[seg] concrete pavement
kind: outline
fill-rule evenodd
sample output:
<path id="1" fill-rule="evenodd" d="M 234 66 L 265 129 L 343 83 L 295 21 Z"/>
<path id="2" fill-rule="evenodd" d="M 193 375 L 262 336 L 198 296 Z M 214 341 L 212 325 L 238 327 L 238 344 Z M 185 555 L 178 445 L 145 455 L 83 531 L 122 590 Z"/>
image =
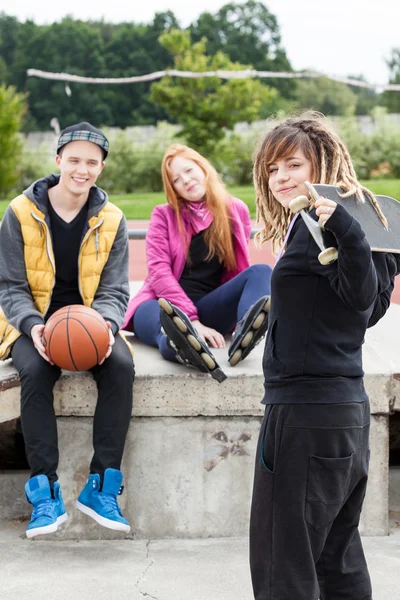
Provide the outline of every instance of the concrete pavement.
<path id="1" fill-rule="evenodd" d="M 107 600 L 253 600 L 248 563 L 248 542 L 246 538 L 146 540 L 60 542 L 20 539 L 21 525 L 17 524 L 14 528 L 0 530 L 0 600 L 97 600 L 101 598 Z M 394 600 L 399 597 L 400 581 L 400 528 L 389 536 L 363 538 L 364 545 L 373 584 L 374 600 Z"/>

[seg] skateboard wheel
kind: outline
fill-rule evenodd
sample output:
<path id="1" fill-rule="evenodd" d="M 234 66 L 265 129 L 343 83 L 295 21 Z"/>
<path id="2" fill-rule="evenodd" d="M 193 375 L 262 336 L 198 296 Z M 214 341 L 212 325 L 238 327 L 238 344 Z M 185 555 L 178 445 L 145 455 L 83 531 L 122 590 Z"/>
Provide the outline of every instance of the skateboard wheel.
<path id="1" fill-rule="evenodd" d="M 159 298 L 158 301 L 159 306 L 170 316 L 173 314 L 173 310 L 169 302 L 163 298 Z"/>
<path id="2" fill-rule="evenodd" d="M 206 353 L 204 352 L 200 354 L 200 355 L 203 361 L 210 370 L 211 370 L 215 369 L 216 365 L 215 361 Z"/>
<path id="3" fill-rule="evenodd" d="M 289 208 L 292 213 L 297 213 L 306 208 L 310 208 L 310 201 L 304 194 L 293 199 L 289 204 Z"/>
<path id="4" fill-rule="evenodd" d="M 186 333 L 187 329 L 187 327 L 181 318 L 177 316 L 174 316 L 172 319 L 177 328 L 183 333 Z"/>
<path id="5" fill-rule="evenodd" d="M 311 197 L 311 200 L 314 204 L 319 198 L 319 194 L 311 183 L 307 181 L 305 181 L 305 184 L 309 192 Z"/>
<path id="6" fill-rule="evenodd" d="M 235 366 L 240 360 L 242 355 L 242 351 L 241 349 L 237 349 L 230 358 L 229 361 L 231 365 L 231 366 Z"/>
<path id="7" fill-rule="evenodd" d="M 259 329 L 264 322 L 266 317 L 266 316 L 262 311 L 257 317 L 253 323 L 252 326 L 253 329 Z"/>
<path id="8" fill-rule="evenodd" d="M 336 261 L 338 257 L 338 252 L 336 248 L 331 247 L 324 250 L 318 255 L 318 259 L 321 265 L 328 265 Z"/>
<path id="9" fill-rule="evenodd" d="M 242 340 L 241 344 L 240 344 L 242 348 L 247 348 L 254 336 L 254 335 L 253 331 L 249 331 L 244 337 Z"/>
<path id="10" fill-rule="evenodd" d="M 191 334 L 187 335 L 187 340 L 190 345 L 197 351 L 200 351 L 201 347 L 201 345 L 199 341 Z"/>

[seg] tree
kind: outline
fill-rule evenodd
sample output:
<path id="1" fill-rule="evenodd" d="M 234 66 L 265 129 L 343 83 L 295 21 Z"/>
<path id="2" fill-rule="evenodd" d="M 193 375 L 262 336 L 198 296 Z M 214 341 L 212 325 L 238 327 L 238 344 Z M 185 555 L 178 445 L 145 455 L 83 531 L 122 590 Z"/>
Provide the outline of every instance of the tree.
<path id="1" fill-rule="evenodd" d="M 76 121 L 89 120 L 95 125 L 123 127 L 154 123 L 168 118 L 165 106 L 153 103 L 150 97 L 151 83 L 101 85 L 82 83 L 70 83 L 71 96 L 66 95 L 64 82 L 27 77 L 27 70 L 31 68 L 58 73 L 62 72 L 91 77 L 125 77 L 165 70 L 172 66 L 173 58 L 167 48 L 157 43 L 160 35 L 173 29 L 179 29 L 179 23 L 171 11 L 156 13 L 150 25 L 131 22 L 115 24 L 102 21 L 83 22 L 69 17 L 49 25 L 39 25 L 32 21 L 19 22 L 16 18 L 0 12 L 0 83 L 15 86 L 19 92 L 29 92 L 29 112 L 24 122 L 24 132 L 34 129 L 47 130 L 52 117 L 57 117 L 62 127 Z M 191 28 L 194 42 L 201 41 L 205 35 L 210 40 L 205 51 L 211 59 L 221 50 L 232 62 L 252 65 L 256 70 L 292 70 L 281 45 L 279 30 L 276 19 L 261 2 L 250 0 L 243 5 L 234 3 L 226 4 L 215 16 L 205 12 Z M 296 84 L 293 80 L 281 79 L 259 80 L 282 91 L 284 98 L 290 100 Z M 285 107 L 282 97 L 276 93 L 273 104 L 270 94 L 260 113 L 263 117 Z M 169 119 L 176 123 L 177 117 L 169 111 Z"/>
<path id="2" fill-rule="evenodd" d="M 207 54 L 214 55 L 221 49 L 231 60 L 253 65 L 254 69 L 262 71 L 293 71 L 282 45 L 278 23 L 276 18 L 263 3 L 249 0 L 243 4 L 233 3 L 226 4 L 214 15 L 206 12 L 200 15 L 199 20 L 190 26 L 191 37 L 194 42 L 199 41 L 204 37 L 208 39 Z M 288 79 L 268 79 L 268 84 L 278 89 L 284 98 L 292 98 L 296 88 L 296 81 Z"/>
<path id="3" fill-rule="evenodd" d="M 158 37 L 172 26 L 179 26 L 172 12 L 155 14 L 153 22 L 148 25 L 129 23 L 112 24 L 104 22 L 84 22 L 67 17 L 60 22 L 49 25 L 38 25 L 31 21 L 19 23 L 13 18 L 0 15 L 0 77 L 4 78 L 1 59 L 7 63 L 7 82 L 29 92 L 29 117 L 25 122 L 25 130 L 34 128 L 48 129 L 51 118 L 56 116 L 63 127 L 75 121 L 89 120 L 97 126 L 107 125 L 123 127 L 140 124 L 153 123 L 160 119 L 167 119 L 165 110 L 152 104 L 149 99 L 150 83 L 116 85 L 83 84 L 70 83 L 71 97 L 65 94 L 65 83 L 35 78 L 27 78 L 27 69 L 34 68 L 54 72 L 63 72 L 92 77 L 126 77 L 130 75 L 140 75 L 164 69 L 171 61 L 169 53 L 157 43 Z M 17 36 L 14 31 L 14 20 L 18 26 Z"/>
<path id="4" fill-rule="evenodd" d="M 40 26 L 28 21 L 21 26 L 21 40 L 18 41 L 13 68 L 15 82 L 19 89 L 26 89 L 29 93 L 29 101 L 30 113 L 40 129 L 48 129 L 52 118 L 57 117 L 62 127 L 81 121 L 91 121 L 94 125 L 99 126 L 111 119 L 110 109 L 106 100 L 107 90 L 101 86 L 92 86 L 85 84 L 69 84 L 73 94 L 69 97 L 65 92 L 65 83 L 35 78 L 27 78 L 26 72 L 29 67 L 56 72 L 70 72 L 80 75 L 102 76 L 105 70 L 104 55 L 104 48 L 99 31 L 84 22 L 67 18 L 58 23 L 46 26 Z"/>
<path id="5" fill-rule="evenodd" d="M 172 12 L 168 11 L 164 13 L 156 13 L 152 23 L 147 26 L 130 23 L 124 23 L 120 25 L 105 48 L 105 58 L 107 69 L 107 75 L 111 77 L 125 77 L 129 75 L 141 75 L 165 69 L 171 61 L 171 57 L 167 50 L 159 45 L 158 39 L 163 32 L 168 31 L 172 26 L 177 28 L 178 24 Z M 124 127 L 132 125 L 153 123 L 159 120 L 166 120 L 167 114 L 163 108 L 155 106 L 149 99 L 151 83 L 136 83 L 117 86 L 108 89 L 114 113 L 112 123 Z"/>
<path id="6" fill-rule="evenodd" d="M 390 83 L 395 84 L 400 84 L 400 48 L 392 49 L 392 54 L 390 59 L 386 61 L 390 72 Z M 388 109 L 388 112 L 396 113 L 400 112 L 400 91 L 387 91 L 382 94 L 380 103 Z"/>
<path id="7" fill-rule="evenodd" d="M 1 158 L 0 165 L 0 195 L 5 196 L 17 182 L 18 174 L 17 166 L 21 150 L 21 142 L 18 135 L 21 127 L 22 118 L 26 111 L 26 95 L 17 93 L 14 87 L 7 87 L 1 84 L 0 89 L 0 154 Z"/>
<path id="8" fill-rule="evenodd" d="M 232 130 L 236 122 L 257 120 L 262 104 L 274 99 L 277 92 L 255 80 L 249 79 L 232 79 L 226 80 L 216 77 L 184 78 L 165 77 L 159 82 L 153 83 L 151 90 L 151 97 L 153 101 L 165 107 L 168 113 L 177 119 L 182 126 L 181 134 L 187 139 L 188 143 L 206 154 L 211 152 L 219 140 L 224 137 L 224 129 Z M 192 45 L 190 33 L 177 30 L 162 35 L 159 41 L 174 57 L 174 68 L 178 70 L 199 72 L 221 70 L 243 70 L 250 67 L 232 62 L 221 50 L 211 57 L 206 55 L 206 39 Z"/>
<path id="9" fill-rule="evenodd" d="M 326 77 L 312 78 L 299 80 L 296 96 L 297 104 L 299 108 L 316 110 L 328 115 L 338 115 L 349 116 L 354 114 L 357 101 L 357 97 L 346 84 L 332 80 Z"/>
<path id="10" fill-rule="evenodd" d="M 9 16 L 3 13 L 0 13 L 0 53 L 4 67 L 8 67 L 10 69 L 13 63 L 17 44 L 20 26 L 19 22 L 15 17 Z M 2 80 L 6 83 L 10 83 L 9 78 L 11 74 L 10 71 L 6 72 L 3 67 L 2 72 Z"/>
<path id="11" fill-rule="evenodd" d="M 351 91 L 355 94 L 357 102 L 355 112 L 358 115 L 365 115 L 370 114 L 373 109 L 378 105 L 379 100 L 379 96 L 375 90 L 370 88 L 366 88 L 357 86 L 350 86 Z M 361 75 L 357 76 L 350 75 L 349 78 L 355 80 L 362 82 L 366 82 L 365 77 Z"/>

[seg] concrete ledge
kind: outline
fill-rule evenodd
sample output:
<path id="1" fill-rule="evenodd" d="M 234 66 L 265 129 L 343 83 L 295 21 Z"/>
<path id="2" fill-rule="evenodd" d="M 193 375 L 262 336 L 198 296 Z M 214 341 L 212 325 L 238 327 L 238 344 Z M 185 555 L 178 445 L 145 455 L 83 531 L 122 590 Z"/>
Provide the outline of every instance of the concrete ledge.
<path id="1" fill-rule="evenodd" d="M 133 416 L 144 417 L 167 416 L 256 416 L 264 414 L 260 403 L 263 393 L 262 359 L 263 345 L 259 345 L 247 359 L 234 368 L 227 362 L 227 349 L 215 350 L 215 356 L 229 378 L 221 385 L 209 376 L 163 360 L 156 349 L 144 345 L 132 335 L 127 334 L 135 353 L 136 377 L 134 392 Z M 366 390 L 370 398 L 372 414 L 388 414 L 394 410 L 400 410 L 400 306 L 392 305 L 384 319 L 367 333 L 363 354 Z M 64 371 L 55 388 L 55 408 L 57 416 L 93 416 L 96 398 L 96 388 L 90 373 L 73 373 Z M 19 416 L 19 379 L 10 359 L 0 364 L 0 422 L 10 420 Z"/>
<path id="2" fill-rule="evenodd" d="M 127 493 L 121 497 L 121 504 L 128 518 L 134 525 L 134 535 L 138 537 L 180 537 L 239 536 L 247 534 L 255 449 L 263 411 L 260 401 L 263 390 L 263 380 L 261 367 L 262 345 L 234 369 L 228 365 L 226 350 L 216 351 L 217 359 L 229 377 L 222 385 L 210 377 L 162 360 L 157 350 L 142 345 L 131 336 L 134 348 L 137 377 L 134 388 L 133 417 L 127 440 L 123 466 Z M 388 419 L 391 411 L 400 409 L 400 306 L 392 306 L 384 320 L 368 332 L 364 353 L 366 386 L 371 402 L 371 452 L 370 479 L 362 517 L 362 531 L 371 536 L 388 534 Z M 111 537 L 116 536 L 99 527 L 74 509 L 75 499 L 86 479 L 91 455 L 92 421 L 96 398 L 95 384 L 89 374 L 64 372 L 55 389 L 55 406 L 58 419 L 60 454 L 60 479 L 71 520 L 55 537 L 65 539 Z M 30 508 L 22 499 L 26 473 L 3 472 L 0 476 L 0 519 L 19 520 L 28 518 Z M 0 420 L 9 420 L 19 415 L 19 381 L 9 360 L 0 366 Z"/>

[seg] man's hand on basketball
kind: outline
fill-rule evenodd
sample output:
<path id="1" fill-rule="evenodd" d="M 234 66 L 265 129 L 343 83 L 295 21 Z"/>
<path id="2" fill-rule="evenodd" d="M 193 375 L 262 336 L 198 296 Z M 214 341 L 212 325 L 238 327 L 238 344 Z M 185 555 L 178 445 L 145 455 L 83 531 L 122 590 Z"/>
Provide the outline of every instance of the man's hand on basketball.
<path id="1" fill-rule="evenodd" d="M 43 334 L 45 326 L 38 324 L 32 327 L 30 331 L 31 338 L 35 347 L 44 360 L 48 362 L 53 365 L 54 363 L 50 359 L 46 353 L 46 351 L 43 338 Z"/>
<path id="2" fill-rule="evenodd" d="M 113 346 L 115 342 L 115 338 L 112 332 L 111 326 L 111 322 L 106 321 L 107 325 L 109 329 L 109 344 L 107 352 L 105 356 L 99 363 L 99 365 L 103 364 L 106 359 L 111 355 L 112 349 Z"/>
<path id="3" fill-rule="evenodd" d="M 319 197 L 317 201 L 315 202 L 316 214 L 319 218 L 319 226 L 324 227 L 329 218 L 330 218 L 336 209 L 337 203 L 333 201 L 323 197 Z"/>

